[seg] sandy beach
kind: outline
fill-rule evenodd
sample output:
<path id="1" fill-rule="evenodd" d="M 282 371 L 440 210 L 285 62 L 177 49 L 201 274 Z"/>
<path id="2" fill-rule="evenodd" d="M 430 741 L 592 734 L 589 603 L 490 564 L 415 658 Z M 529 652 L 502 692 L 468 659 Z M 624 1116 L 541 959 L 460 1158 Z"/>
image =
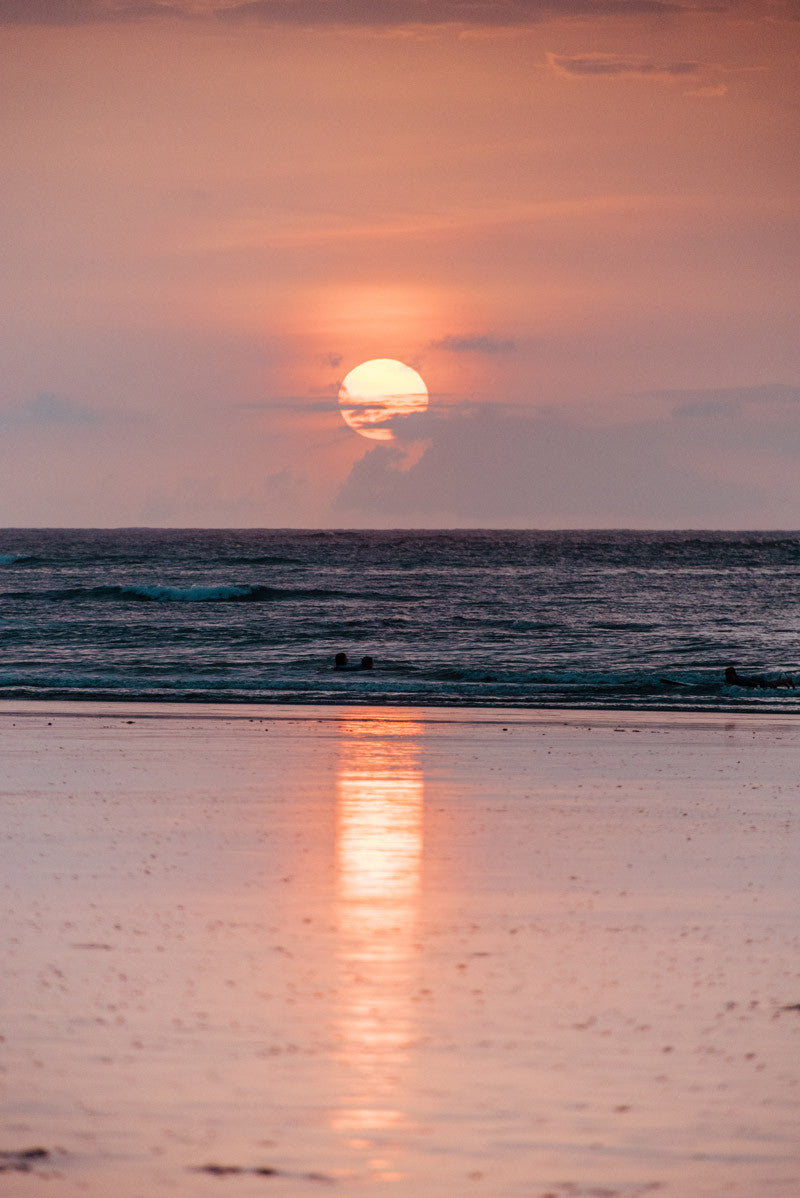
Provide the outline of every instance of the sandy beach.
<path id="1" fill-rule="evenodd" d="M 800 718 L 336 707 L 209 707 L 5 702 L 0 709 L 3 949 L 0 1026 L 0 1192 L 13 1196 L 150 1196 L 361 1195 L 517 1198 L 795 1198 L 800 1191 L 800 976 L 798 773 Z"/>

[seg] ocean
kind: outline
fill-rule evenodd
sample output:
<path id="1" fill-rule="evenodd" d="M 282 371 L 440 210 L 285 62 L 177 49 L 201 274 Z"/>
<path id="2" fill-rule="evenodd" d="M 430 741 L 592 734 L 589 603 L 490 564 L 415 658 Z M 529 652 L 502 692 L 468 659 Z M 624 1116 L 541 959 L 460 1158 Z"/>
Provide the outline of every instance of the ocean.
<path id="1" fill-rule="evenodd" d="M 724 684 L 724 668 L 732 662 L 742 674 L 800 673 L 800 533 L 565 531 L 15 530 L 0 532 L 0 698 L 275 703 L 319 703 L 800 712 L 800 675 L 797 689 L 748 689 Z M 345 652 L 353 669 L 333 669 L 337 652 Z M 364 654 L 374 658 L 373 670 L 357 668 Z"/>

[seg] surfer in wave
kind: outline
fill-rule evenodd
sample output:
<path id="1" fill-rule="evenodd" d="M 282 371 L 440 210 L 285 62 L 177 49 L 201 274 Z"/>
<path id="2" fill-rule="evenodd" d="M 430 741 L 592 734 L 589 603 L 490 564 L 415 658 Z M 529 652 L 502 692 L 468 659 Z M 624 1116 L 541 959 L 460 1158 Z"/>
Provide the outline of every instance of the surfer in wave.
<path id="1" fill-rule="evenodd" d="M 738 686 L 753 689 L 777 689 L 782 687 L 796 689 L 796 685 L 792 676 L 788 674 L 779 674 L 777 679 L 769 679 L 761 675 L 752 676 L 740 675 L 734 666 L 730 664 L 725 671 L 725 683 L 730 686 Z"/>

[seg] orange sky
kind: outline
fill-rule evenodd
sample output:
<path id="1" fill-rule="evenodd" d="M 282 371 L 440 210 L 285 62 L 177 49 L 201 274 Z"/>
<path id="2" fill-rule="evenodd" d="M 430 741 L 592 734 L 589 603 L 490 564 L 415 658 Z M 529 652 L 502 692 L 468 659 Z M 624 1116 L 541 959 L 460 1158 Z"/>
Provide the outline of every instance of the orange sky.
<path id="1" fill-rule="evenodd" d="M 658 0 L 499 0 L 473 5 L 457 0 L 179 2 L 145 5 L 83 0 L 0 0 L 0 120 L 3 126 L 4 323 L 0 335 L 3 501 L 0 523 L 222 525 L 571 525 L 796 527 L 795 478 L 800 439 L 798 212 L 800 20 L 789 0 L 698 5 Z M 420 370 L 431 393 L 430 409 L 390 446 L 372 444 L 342 424 L 335 401 L 340 380 L 358 361 L 394 357 Z"/>

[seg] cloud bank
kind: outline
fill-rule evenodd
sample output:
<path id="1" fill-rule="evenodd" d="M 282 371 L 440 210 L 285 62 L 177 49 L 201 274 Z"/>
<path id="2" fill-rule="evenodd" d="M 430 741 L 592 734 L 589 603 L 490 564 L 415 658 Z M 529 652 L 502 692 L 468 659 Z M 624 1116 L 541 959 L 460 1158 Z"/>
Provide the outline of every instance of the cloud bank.
<path id="1" fill-rule="evenodd" d="M 627 76 L 663 79 L 683 78 L 698 75 L 703 69 L 700 63 L 693 61 L 660 62 L 639 56 L 629 56 L 598 53 L 590 53 L 572 56 L 559 55 L 550 53 L 548 58 L 554 70 L 561 74 L 579 77 L 622 77 Z"/>
<path id="2" fill-rule="evenodd" d="M 707 4 L 681 0 L 245 0 L 239 3 L 225 3 L 218 0 L 165 0 L 161 3 L 128 3 L 123 0 L 0 0 L 0 25 L 69 25 L 143 20 L 169 17 L 198 18 L 215 17 L 228 23 L 248 21 L 299 26 L 351 26 L 370 27 L 459 25 L 469 27 L 513 27 L 536 24 L 555 18 L 588 17 L 595 18 L 677 14 L 694 11 L 726 12 L 733 5 L 722 0 Z"/>
<path id="3" fill-rule="evenodd" d="M 496 354 L 514 352 L 516 348 L 516 344 L 513 340 L 496 338 L 490 334 L 478 334 L 469 336 L 449 335 L 430 343 L 431 348 L 456 353 Z"/>
<path id="4" fill-rule="evenodd" d="M 16 405 L 0 411 L 0 423 L 8 426 L 38 428 L 58 427 L 65 428 L 99 424 L 105 419 L 104 414 L 88 406 L 52 393 L 44 392 L 36 395 Z"/>
<path id="5" fill-rule="evenodd" d="M 378 446 L 356 462 L 336 498 L 336 509 L 358 520 L 366 515 L 410 524 L 421 521 L 446 525 L 558 527 L 700 527 L 791 526 L 797 521 L 787 484 L 795 475 L 795 456 L 800 450 L 800 404 L 778 404 L 778 419 L 764 419 L 770 404 L 754 393 L 735 394 L 685 395 L 671 412 L 639 422 L 629 421 L 590 427 L 548 411 L 530 415 L 518 409 L 479 405 L 430 420 L 428 449 L 408 468 L 401 448 Z"/>

